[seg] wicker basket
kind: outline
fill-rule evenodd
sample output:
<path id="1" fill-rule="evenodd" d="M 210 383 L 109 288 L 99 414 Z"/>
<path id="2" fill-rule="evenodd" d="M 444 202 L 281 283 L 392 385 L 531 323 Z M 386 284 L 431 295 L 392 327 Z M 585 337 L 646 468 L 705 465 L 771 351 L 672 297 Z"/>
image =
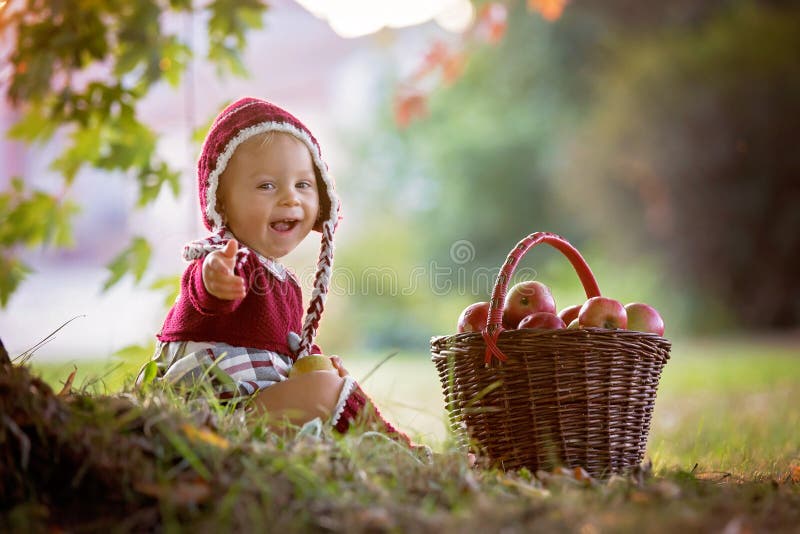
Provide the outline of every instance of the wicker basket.
<path id="1" fill-rule="evenodd" d="M 590 269 L 577 250 L 561 237 L 550 233 L 538 232 L 526 237 L 510 253 L 497 278 L 492 296 L 487 327 L 482 333 L 473 332 L 433 338 L 431 342 L 432 359 L 439 374 L 452 427 L 463 444 L 487 456 L 494 464 L 506 469 L 527 468 L 532 471 L 563 465 L 584 468 L 593 476 L 601 478 L 639 465 L 643 459 L 661 370 L 669 358 L 670 342 L 658 335 L 626 330 L 584 329 L 543 330 L 503 330 L 502 309 L 508 283 L 520 258 L 535 245 L 546 243 L 558 249 L 570 260 L 584 287 L 587 298 L 599 295 L 599 289 Z"/>

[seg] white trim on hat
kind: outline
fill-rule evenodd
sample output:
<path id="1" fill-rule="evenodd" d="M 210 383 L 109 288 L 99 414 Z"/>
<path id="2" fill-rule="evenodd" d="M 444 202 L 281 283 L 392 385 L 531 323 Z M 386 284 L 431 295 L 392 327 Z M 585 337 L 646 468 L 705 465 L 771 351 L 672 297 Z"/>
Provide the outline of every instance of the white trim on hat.
<path id="1" fill-rule="evenodd" d="M 339 202 L 335 192 L 334 185 L 327 168 L 321 157 L 320 151 L 307 132 L 289 123 L 269 121 L 257 124 L 243 129 L 229 141 L 224 150 L 217 158 L 214 169 L 208 176 L 208 186 L 206 190 L 206 216 L 211 223 L 213 231 L 221 229 L 223 225 L 222 217 L 216 208 L 217 192 L 220 176 L 226 167 L 238 146 L 251 137 L 268 132 L 273 132 L 287 133 L 302 141 L 307 147 L 326 187 L 326 193 L 330 202 L 330 212 L 325 220 L 331 223 L 335 228 L 338 217 Z M 237 108 L 233 112 L 243 108 Z"/>

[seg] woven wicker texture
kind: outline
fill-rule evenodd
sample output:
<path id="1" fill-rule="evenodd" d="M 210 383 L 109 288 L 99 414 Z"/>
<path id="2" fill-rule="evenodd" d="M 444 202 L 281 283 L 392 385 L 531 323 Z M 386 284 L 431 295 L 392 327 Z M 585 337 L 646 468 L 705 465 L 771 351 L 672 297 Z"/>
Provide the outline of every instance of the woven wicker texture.
<path id="1" fill-rule="evenodd" d="M 592 476 L 602 478 L 640 464 L 644 456 L 660 373 L 669 357 L 670 342 L 658 335 L 625 330 L 585 329 L 539 330 L 503 330 L 497 327 L 500 315 L 494 313 L 484 331 L 437 337 L 431 340 L 432 359 L 440 377 L 452 428 L 463 444 L 484 454 L 497 465 L 505 469 L 527 468 L 532 471 L 563 465 L 584 467 Z M 598 293 L 591 272 L 575 250 L 575 267 L 582 263 L 582 279 L 588 295 Z M 487 364 L 487 334 L 493 322 L 496 347 L 504 359 Z M 557 235 L 539 233 L 528 237 L 526 243 L 548 242 L 540 237 L 562 240 Z M 501 273 L 499 284 L 511 278 Z M 494 296 L 506 294 L 503 286 Z M 519 244 L 511 254 L 520 255 Z"/>

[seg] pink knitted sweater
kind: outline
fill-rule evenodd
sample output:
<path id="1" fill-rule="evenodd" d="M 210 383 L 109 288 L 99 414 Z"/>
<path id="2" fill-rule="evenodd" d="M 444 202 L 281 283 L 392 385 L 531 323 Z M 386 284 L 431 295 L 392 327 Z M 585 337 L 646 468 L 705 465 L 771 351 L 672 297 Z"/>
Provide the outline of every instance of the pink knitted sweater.
<path id="1" fill-rule="evenodd" d="M 301 329 L 302 310 L 302 293 L 298 283 L 292 274 L 259 258 L 258 254 L 251 251 L 236 265 L 235 273 L 245 279 L 248 290 L 246 296 L 238 300 L 223 300 L 215 297 L 206 291 L 202 278 L 202 258 L 193 261 L 184 272 L 181 283 L 181 293 L 168 314 L 157 338 L 162 342 L 183 341 L 221 342 L 236 346 L 273 351 L 295 359 L 296 355 L 289 345 L 288 338 L 290 332 L 299 333 Z M 310 353 L 322 353 L 315 344 Z"/>

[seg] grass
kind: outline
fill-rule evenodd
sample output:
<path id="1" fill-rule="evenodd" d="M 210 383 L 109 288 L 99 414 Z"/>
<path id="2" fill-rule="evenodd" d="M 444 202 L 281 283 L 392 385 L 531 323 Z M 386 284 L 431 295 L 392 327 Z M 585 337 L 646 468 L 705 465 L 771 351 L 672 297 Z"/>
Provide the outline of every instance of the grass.
<path id="1" fill-rule="evenodd" d="M 127 523 L 139 527 L 155 520 L 166 527 L 203 528 L 272 524 L 295 530 L 401 531 L 564 530 L 587 532 L 668 531 L 795 531 L 800 522 L 800 352 L 798 343 L 745 339 L 675 341 L 673 355 L 662 376 L 648 447 L 655 477 L 648 479 L 616 479 L 605 485 L 591 485 L 569 478 L 525 473 L 506 474 L 490 469 L 469 469 L 463 456 L 449 447 L 439 382 L 427 354 L 399 354 L 367 377 L 363 384 L 387 417 L 441 453 L 432 464 L 421 463 L 372 434 L 314 438 L 277 436 L 256 427 L 244 428 L 233 416 L 219 418 L 212 431 L 232 444 L 224 452 L 206 443 L 182 423 L 151 425 L 151 441 L 156 444 L 161 466 L 154 475 L 158 481 L 139 488 L 152 500 L 136 501 L 143 523 Z M 97 391 L 120 388 L 142 362 L 116 364 L 77 362 L 76 386 L 83 384 Z M 345 356 L 345 365 L 358 379 L 366 376 L 381 358 L 367 355 Z M 72 365 L 41 365 L 34 360 L 34 368 L 59 391 Z M 40 508 L 14 507 L 6 523 L 29 525 Z M 220 499 L 207 499 L 208 479 Z M 197 415 L 178 409 L 178 417 L 197 419 Z M 166 421 L 163 407 L 176 408 L 166 400 L 157 416 Z M 91 381 L 92 376 L 104 375 L 102 381 Z"/>
<path id="2" fill-rule="evenodd" d="M 699 467 L 705 470 L 724 471 L 748 478 L 778 476 L 790 461 L 800 457 L 800 344 L 789 344 L 753 339 L 735 340 L 691 340 L 675 342 L 671 359 L 662 374 L 649 443 L 649 454 L 656 470 Z M 344 355 L 346 367 L 357 378 L 369 377 L 362 384 L 389 418 L 421 441 L 441 451 L 448 437 L 440 383 L 427 354 L 401 353 L 374 369 L 383 357 L 375 354 Z M 72 370 L 78 368 L 73 387 L 98 393 L 119 391 L 131 379 L 143 362 L 122 360 L 79 360 L 54 364 L 39 364 L 34 357 L 33 368 L 58 391 Z"/>
<path id="3" fill-rule="evenodd" d="M 664 369 L 654 415 L 649 450 L 657 468 L 691 468 L 696 462 L 703 470 L 728 472 L 735 476 L 748 479 L 778 478 L 785 473 L 791 461 L 800 459 L 800 347 L 733 339 L 728 342 L 710 342 L 676 343 L 673 359 Z"/>
<path id="4" fill-rule="evenodd" d="M 60 390 L 63 386 L 72 372 L 76 372 L 73 382 L 73 388 L 99 394 L 120 392 L 127 385 L 132 383 L 141 364 L 116 358 L 104 359 L 70 359 L 60 362 L 37 362 L 34 356 L 30 369 L 56 390 Z"/>

